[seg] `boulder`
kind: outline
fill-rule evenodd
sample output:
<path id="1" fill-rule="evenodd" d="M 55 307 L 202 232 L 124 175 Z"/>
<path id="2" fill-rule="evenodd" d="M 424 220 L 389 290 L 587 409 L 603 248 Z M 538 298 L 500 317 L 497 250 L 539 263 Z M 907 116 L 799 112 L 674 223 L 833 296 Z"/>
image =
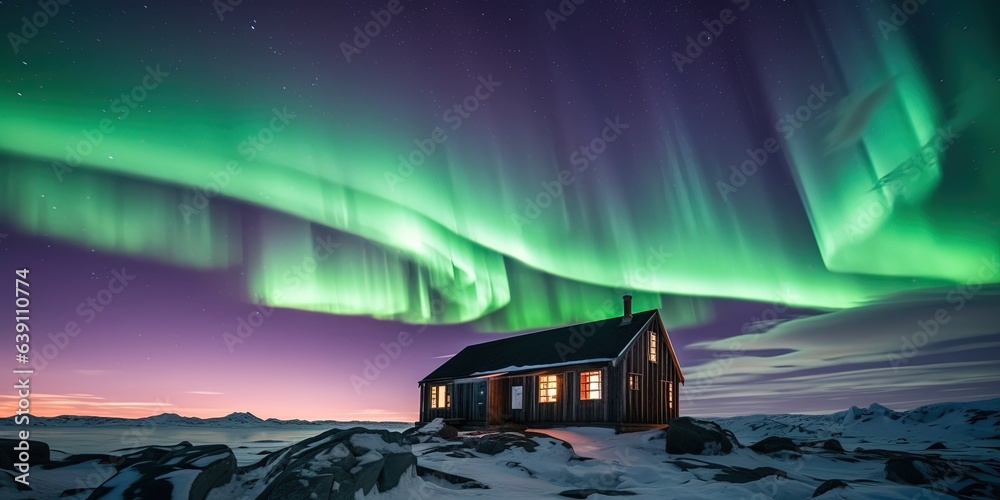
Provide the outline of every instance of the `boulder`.
<path id="1" fill-rule="evenodd" d="M 509 432 L 505 433 L 491 434 L 476 438 L 470 438 L 466 444 L 471 446 L 474 445 L 477 452 L 490 455 L 494 455 L 513 448 L 521 448 L 529 452 L 534 452 L 538 445 L 538 443 L 522 434 L 518 433 Z"/>
<path id="2" fill-rule="evenodd" d="M 11 491 L 15 490 L 20 491 L 31 491 L 31 487 L 15 480 L 13 475 L 4 471 L 0 471 L 0 491 L 6 490 Z"/>
<path id="3" fill-rule="evenodd" d="M 559 495 L 565 497 L 579 499 L 588 499 L 591 495 L 614 496 L 628 496 L 635 495 L 635 492 L 624 490 L 610 490 L 591 488 L 582 489 L 568 490 L 560 492 Z"/>
<path id="4" fill-rule="evenodd" d="M 812 496 L 813 497 L 817 497 L 824 494 L 829 491 L 840 488 L 846 488 L 848 485 L 844 481 L 837 479 L 831 479 L 824 482 L 818 487 L 817 487 Z"/>
<path id="5" fill-rule="evenodd" d="M 385 492 L 397 486 L 402 476 L 412 469 L 416 470 L 417 461 L 416 456 L 412 453 L 407 451 L 399 453 L 387 452 L 382 454 L 384 462 L 380 473 L 377 480 L 377 487 L 380 492 Z"/>
<path id="6" fill-rule="evenodd" d="M 40 441 L 30 440 L 26 440 L 27 447 L 27 451 L 29 455 L 28 463 L 32 466 L 46 464 L 50 462 L 50 450 L 48 444 Z M 17 439 L 10 439 L 4 438 L 0 440 L 0 448 L 7 460 L 0 459 L 4 466 L 8 461 L 13 464 L 21 462 L 18 456 L 21 451 L 14 448 L 18 447 L 22 441 Z"/>
<path id="7" fill-rule="evenodd" d="M 724 481 L 732 483 L 746 483 L 756 481 L 769 476 L 774 476 L 783 478 L 787 478 L 787 473 L 779 469 L 768 467 L 758 467 L 754 469 L 749 469 L 736 466 L 725 468 L 725 471 L 717 474 L 714 479 L 718 481 Z"/>
<path id="8" fill-rule="evenodd" d="M 208 445 L 204 446 L 191 446 L 167 453 L 156 461 L 144 461 L 136 463 L 121 470 L 93 491 L 88 499 L 102 499 L 121 498 L 125 499 L 170 498 L 175 490 L 188 492 L 187 497 L 192 500 L 204 500 L 212 489 L 229 482 L 237 470 L 236 460 L 231 450 L 223 445 Z"/>
<path id="9" fill-rule="evenodd" d="M 739 446 L 738 442 L 731 432 L 711 421 L 695 419 L 690 417 L 680 417 L 672 420 L 666 432 L 666 451 L 671 454 L 705 454 L 710 455 L 730 453 L 735 445 Z"/>
<path id="10" fill-rule="evenodd" d="M 354 478 L 356 489 L 365 495 L 369 494 L 376 485 L 384 463 L 384 459 L 382 455 L 375 451 L 370 451 L 358 458 L 358 464 L 349 471 Z"/>
<path id="11" fill-rule="evenodd" d="M 901 484 L 920 485 L 926 485 L 948 474 L 950 468 L 945 464 L 930 458 L 912 455 L 889 458 L 884 469 L 888 480 Z"/>
<path id="12" fill-rule="evenodd" d="M 784 451 L 801 452 L 800 448 L 789 438 L 773 436 L 770 436 L 748 447 L 757 453 L 768 454 Z"/>
<path id="13" fill-rule="evenodd" d="M 416 465 L 416 471 L 419 477 L 426 478 L 436 478 L 461 487 L 463 489 L 489 489 L 488 486 L 479 482 L 469 478 L 430 468 L 419 465 Z"/>
<path id="14" fill-rule="evenodd" d="M 409 447 L 409 438 L 399 433 L 382 430 L 372 430 L 358 427 L 346 430 L 334 429 L 277 451 L 247 469 L 247 472 L 264 469 L 264 480 L 269 483 L 257 499 L 279 499 L 308 498 L 327 499 L 354 498 L 356 491 L 368 496 L 376 486 L 379 492 L 385 492 L 397 486 L 401 478 L 416 466 L 416 459 Z"/>
<path id="15" fill-rule="evenodd" d="M 353 478 L 347 471 L 357 465 L 357 459 L 348 445 L 341 441 L 323 446 L 317 446 L 315 452 L 306 454 L 286 467 L 268 486 L 260 497 L 275 500 L 293 500 L 299 498 L 353 498 L 355 489 Z"/>
<path id="16" fill-rule="evenodd" d="M 418 426 L 408 429 L 402 433 L 402 437 L 413 444 L 427 441 L 435 437 L 449 440 L 458 437 L 458 429 L 445 423 L 442 418 L 436 418 L 430 422 L 418 425 Z"/>
<path id="17" fill-rule="evenodd" d="M 803 442 L 800 446 L 812 447 L 816 447 L 821 448 L 828 451 L 843 452 L 845 451 L 840 443 L 835 439 L 826 439 L 828 440 L 818 441 Z"/>
<path id="18" fill-rule="evenodd" d="M 334 488 L 335 478 L 332 474 L 306 476 L 294 474 L 283 478 L 270 489 L 268 500 L 325 499 L 329 499 Z M 352 495 L 345 498 L 353 498 L 353 490 Z"/>
<path id="19" fill-rule="evenodd" d="M 838 440 L 834 439 L 828 439 L 822 442 L 822 447 L 824 450 L 831 451 L 843 452 L 845 451 L 841 444 Z"/>

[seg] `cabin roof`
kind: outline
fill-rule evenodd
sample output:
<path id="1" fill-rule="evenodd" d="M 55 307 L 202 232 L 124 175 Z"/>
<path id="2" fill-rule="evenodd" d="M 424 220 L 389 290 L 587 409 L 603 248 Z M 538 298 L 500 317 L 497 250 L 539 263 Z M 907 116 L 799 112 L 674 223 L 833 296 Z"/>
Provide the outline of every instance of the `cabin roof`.
<path id="1" fill-rule="evenodd" d="M 599 362 L 609 362 L 621 356 L 637 335 L 645 330 L 651 319 L 658 316 L 657 309 L 636 313 L 628 324 L 622 324 L 622 316 L 531 333 L 468 346 L 424 378 L 421 382 L 427 381 L 475 377 L 493 374 Z M 668 353 L 672 361 L 676 363 L 676 357 L 668 341 Z M 585 340 L 581 345 L 579 339 L 570 339 L 578 331 Z M 592 331 L 590 336 L 583 335 Z"/>

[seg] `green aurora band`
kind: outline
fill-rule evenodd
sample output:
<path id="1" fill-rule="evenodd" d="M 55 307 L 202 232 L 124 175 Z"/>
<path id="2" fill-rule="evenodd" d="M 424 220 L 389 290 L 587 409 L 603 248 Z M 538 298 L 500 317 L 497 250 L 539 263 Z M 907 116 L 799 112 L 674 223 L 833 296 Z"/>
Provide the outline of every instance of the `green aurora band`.
<path id="1" fill-rule="evenodd" d="M 983 262 L 998 255 L 997 217 L 1000 180 L 995 156 L 980 158 L 974 168 L 959 152 L 1000 142 L 1000 106 L 996 98 L 997 67 L 982 67 L 979 61 L 1000 61 L 997 36 L 979 32 L 951 42 L 949 57 L 921 57 L 901 31 L 883 41 L 874 12 L 863 14 L 844 8 L 843 19 L 813 34 L 826 63 L 815 64 L 817 49 L 804 46 L 789 56 L 806 61 L 800 80 L 776 83 L 766 77 L 744 76 L 765 88 L 770 113 L 780 118 L 805 101 L 810 86 L 824 81 L 835 97 L 776 152 L 791 170 L 804 214 L 793 214 L 773 196 L 777 188 L 758 173 L 723 200 L 718 187 L 746 148 L 762 144 L 749 130 L 725 139 L 734 146 L 704 147 L 681 116 L 649 116 L 629 121 L 633 130 L 666 130 L 654 146 L 640 153 L 648 178 L 623 184 L 611 168 L 589 170 L 528 223 L 513 222 L 546 183 L 558 178 L 564 150 L 546 123 L 510 120 L 483 110 L 408 176 L 398 172 L 400 149 L 429 134 L 425 115 L 392 122 L 379 119 L 380 108 L 404 107 L 403 97 L 361 110 L 347 102 L 334 105 L 333 116 L 351 116 L 349 125 L 306 107 L 288 108 L 294 119 L 274 121 L 276 104 L 247 105 L 191 67 L 174 69 L 135 111 L 114 115 L 104 97 L 119 95 L 125 82 L 139 83 L 145 73 L 108 65 L 35 99 L 22 83 L 0 82 L 0 137 L 3 219 L 23 231 L 78 245 L 196 269 L 245 268 L 247 300 L 279 307 L 425 323 L 474 322 L 481 330 L 513 332 L 615 314 L 622 291 L 635 293 L 635 308 L 665 307 L 673 327 L 705 323 L 714 317 L 710 298 L 722 297 L 827 309 L 844 309 L 909 290 L 972 281 L 1000 282 L 997 272 L 983 273 Z M 68 170 L 67 150 L 85 142 L 83 132 L 99 129 L 104 118 L 107 132 Z M 599 111 L 566 109 L 567 122 L 602 123 Z M 957 76 L 945 94 L 932 85 L 927 68 Z M 950 128 L 960 135 L 946 151 L 933 150 L 940 130 Z M 318 238 L 336 239 L 335 250 L 312 266 Z M 250 158 L 242 144 L 248 136 L 274 137 Z M 600 161 L 610 165 L 633 154 L 613 144 Z M 871 37 L 857 36 L 858 16 L 867 16 Z M 898 180 L 893 189 L 871 187 L 887 175 Z M 917 170 L 898 170 L 914 157 L 926 159 Z M 219 187 L 219 195 L 199 198 L 209 184 Z M 492 100 L 517 94 L 511 83 Z M 242 226 L 249 216 L 257 219 L 253 232 Z M 476 127 L 492 127 L 492 133 L 476 134 Z"/>

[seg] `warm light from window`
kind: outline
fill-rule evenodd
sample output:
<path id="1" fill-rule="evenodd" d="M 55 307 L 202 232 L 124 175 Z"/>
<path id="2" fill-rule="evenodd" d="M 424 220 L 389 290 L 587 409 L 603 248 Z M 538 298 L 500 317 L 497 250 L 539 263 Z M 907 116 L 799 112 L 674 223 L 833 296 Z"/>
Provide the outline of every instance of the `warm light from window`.
<path id="1" fill-rule="evenodd" d="M 597 400 L 601 399 L 601 372 L 599 370 L 593 371 L 581 372 L 580 377 L 581 384 L 580 395 L 580 400 Z"/>
<path id="2" fill-rule="evenodd" d="M 556 375 L 543 375 L 539 377 L 539 403 L 557 402 L 558 384 L 558 380 Z"/>
<path id="3" fill-rule="evenodd" d="M 636 391 L 640 390 L 640 374 L 630 373 L 629 376 L 629 386 L 630 390 L 634 390 Z"/>
<path id="4" fill-rule="evenodd" d="M 431 409 L 444 408 L 448 408 L 450 405 L 450 399 L 447 393 L 447 385 L 437 385 L 435 386 L 431 386 Z"/>
<path id="5" fill-rule="evenodd" d="M 653 331 L 650 331 L 649 344 L 649 360 L 654 363 L 657 362 L 657 333 Z"/>

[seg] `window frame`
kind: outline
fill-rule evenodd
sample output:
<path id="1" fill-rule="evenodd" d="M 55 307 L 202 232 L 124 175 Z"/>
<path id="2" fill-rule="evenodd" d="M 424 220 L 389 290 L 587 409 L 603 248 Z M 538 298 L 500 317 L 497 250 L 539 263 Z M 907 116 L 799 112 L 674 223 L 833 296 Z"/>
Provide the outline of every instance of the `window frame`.
<path id="1" fill-rule="evenodd" d="M 549 403 L 556 403 L 559 399 L 559 375 L 538 375 L 538 401 L 540 404 Z"/>
<path id="2" fill-rule="evenodd" d="M 650 334 L 648 344 L 648 358 L 650 362 L 654 363 L 658 363 L 658 352 L 659 342 L 657 332 L 650 330 L 649 332 Z"/>
<path id="3" fill-rule="evenodd" d="M 449 389 L 448 391 L 449 384 L 435 384 L 430 386 L 430 409 L 446 409 L 450 408 L 451 396 Z M 442 406 L 441 400 L 443 400 L 443 404 Z"/>
<path id="4" fill-rule="evenodd" d="M 580 371 L 580 401 L 592 401 L 603 399 L 602 389 L 603 375 L 601 369 L 596 370 Z M 596 397 L 593 396 L 596 391 Z"/>
<path id="5" fill-rule="evenodd" d="M 628 385 L 630 391 L 641 391 L 641 374 L 633 372 L 628 373 Z"/>

